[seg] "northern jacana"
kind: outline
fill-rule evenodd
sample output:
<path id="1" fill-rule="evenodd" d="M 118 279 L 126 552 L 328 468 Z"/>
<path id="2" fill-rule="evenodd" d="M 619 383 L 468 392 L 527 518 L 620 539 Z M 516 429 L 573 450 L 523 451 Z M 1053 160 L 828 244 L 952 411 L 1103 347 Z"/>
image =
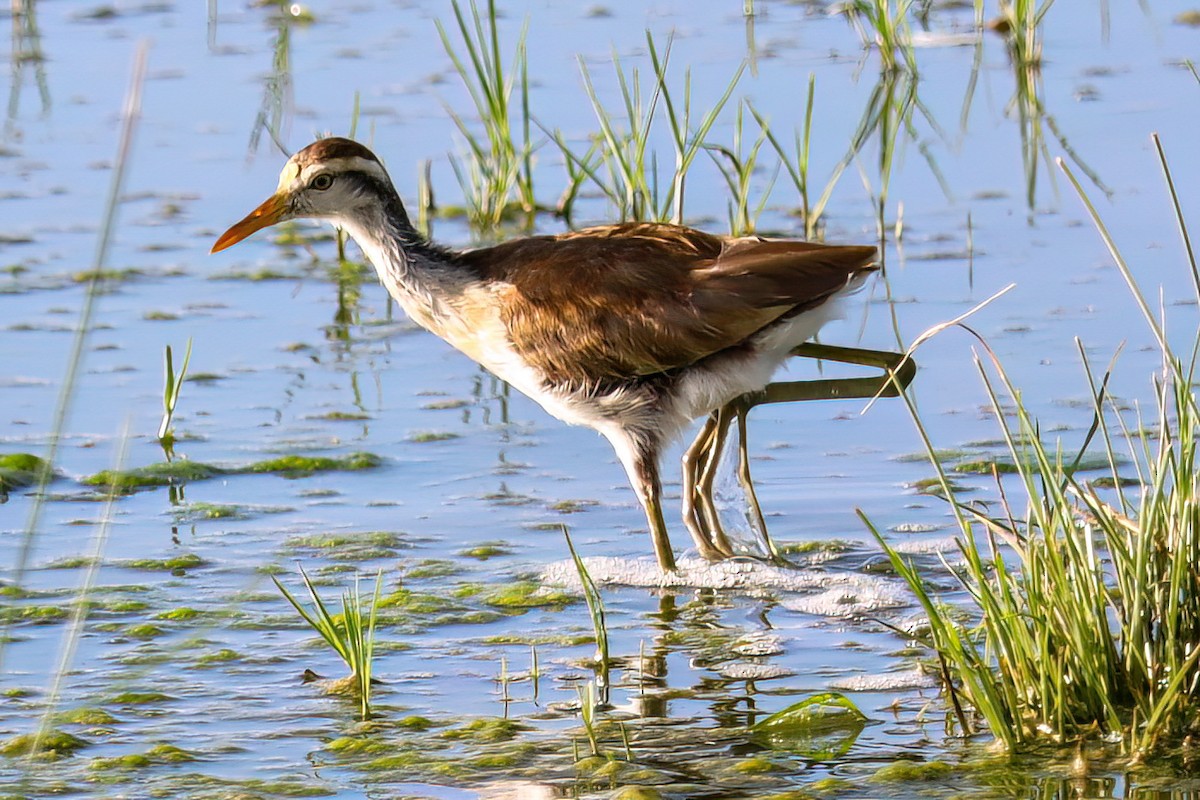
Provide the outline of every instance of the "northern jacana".
<path id="1" fill-rule="evenodd" d="M 555 418 L 595 429 L 611 442 L 644 509 L 660 568 L 672 572 L 675 562 L 660 504 L 660 458 L 663 448 L 695 420 L 767 385 L 779 364 L 837 314 L 838 301 L 876 269 L 874 246 L 826 246 L 802 241 L 723 237 L 672 224 L 625 223 L 548 236 L 532 236 L 474 250 L 456 251 L 433 244 L 415 230 L 382 163 L 367 147 L 345 138 L 325 138 L 299 151 L 284 165 L 275 194 L 218 238 L 211 252 L 221 251 L 263 228 L 294 218 L 327 219 L 350 234 L 376 269 L 382 283 L 410 317 L 537 402 Z M 729 547 L 688 513 L 684 518 L 701 556 L 715 560 L 731 555 Z"/>

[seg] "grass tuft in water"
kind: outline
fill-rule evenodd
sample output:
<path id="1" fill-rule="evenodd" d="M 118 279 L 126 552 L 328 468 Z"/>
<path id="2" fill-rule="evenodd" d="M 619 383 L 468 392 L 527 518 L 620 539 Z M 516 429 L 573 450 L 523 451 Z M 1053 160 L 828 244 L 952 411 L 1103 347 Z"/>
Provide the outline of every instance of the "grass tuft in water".
<path id="1" fill-rule="evenodd" d="M 572 189 L 567 190 L 573 197 L 585 175 L 611 201 L 621 221 L 646 220 L 683 224 L 686 177 L 695 158 L 704 147 L 707 135 L 731 96 L 745 68 L 744 63 L 739 66 L 717 101 L 693 125 L 691 70 L 685 71 L 681 103 L 673 93 L 667 80 L 671 48 L 671 40 L 661 50 L 648 30 L 646 40 L 654 76 L 653 83 L 644 97 L 639 72 L 635 67 L 627 77 L 617 54 L 612 55 L 622 102 L 619 111 L 610 110 L 601 100 L 585 62 L 579 60 L 584 86 L 600 126 L 587 151 L 582 154 L 573 151 L 560 135 L 553 136 L 567 162 Z M 663 118 L 675 155 L 673 168 L 663 176 L 659 176 L 657 156 L 650 142 L 658 120 Z"/>
<path id="2" fill-rule="evenodd" d="M 372 662 L 374 654 L 376 617 L 382 586 L 382 569 L 377 574 L 374 591 L 368 606 L 360 595 L 357 579 L 352 590 L 342 595 L 342 614 L 333 615 L 320 597 L 310 577 L 301 566 L 300 573 L 313 603 L 312 609 L 305 606 L 276 578 L 271 577 L 279 590 L 300 615 L 344 661 L 351 671 L 348 683 L 360 702 L 361 720 L 371 719 L 370 703 Z"/>
<path id="3" fill-rule="evenodd" d="M 1200 585 L 1195 566 L 1200 560 L 1200 462 L 1195 432 L 1200 424 L 1200 408 L 1194 390 L 1200 358 L 1200 330 L 1193 330 L 1190 356 L 1181 359 L 1167 341 L 1164 321 L 1151 310 L 1131 270 L 1072 172 L 1060 159 L 1059 164 L 1084 203 L 1158 345 L 1161 367 L 1153 379 L 1150 408 L 1123 409 L 1107 391 L 1112 366 L 1098 379 L 1077 340 L 1093 407 L 1093 421 L 1077 456 L 1042 444 L 1038 423 L 1023 405 L 1021 394 L 991 350 L 975 360 L 1017 472 L 1000 482 L 1001 502 L 995 513 L 959 501 L 914 409 L 913 415 L 958 523 L 963 565 L 951 568 L 979 610 L 979 627 L 964 627 L 957 611 L 933 596 L 912 562 L 889 547 L 877 529 L 868 525 L 929 616 L 929 634 L 959 728 L 974 733 L 973 712 L 982 716 L 995 739 L 1008 750 L 1093 738 L 1120 742 L 1137 761 L 1190 735 L 1200 697 Z M 1094 440 L 1103 447 L 1115 487 L 1107 490 L 1080 478 L 1077 467 Z M 1159 148 L 1160 160 L 1175 207 L 1196 293 L 1200 297 L 1200 276 L 1166 161 Z M 1139 485 L 1127 490 L 1117 478 L 1126 450 Z M 1024 508 L 1014 508 L 1013 484 L 1024 498 Z"/>
<path id="4" fill-rule="evenodd" d="M 812 241 L 821 240 L 821 224 L 825 209 L 842 174 L 851 161 L 853 153 L 847 155 L 833 169 L 818 199 L 813 203 L 810 199 L 810 165 L 815 89 L 815 75 L 810 73 L 807 92 L 803 127 L 795 132 L 795 155 L 790 155 L 772 131 L 766 119 L 752 106 L 747 106 L 768 142 L 778 157 L 779 161 L 798 193 L 801 202 L 800 211 L 805 227 L 805 239 Z"/>
<path id="5" fill-rule="evenodd" d="M 733 132 L 733 140 L 730 147 L 716 144 L 705 145 L 722 175 L 729 189 L 728 216 L 730 235 L 739 236 L 755 233 L 758 218 L 764 209 L 769 198 L 780 168 L 777 164 L 765 187 L 761 190 L 757 201 L 752 203 L 753 179 L 758 161 L 759 153 L 767 139 L 767 128 L 760 123 L 760 132 L 747 152 L 742 149 L 744 111 L 749 105 L 744 99 L 737 109 Z"/>
<path id="6" fill-rule="evenodd" d="M 908 13 L 913 0 L 851 0 L 840 8 L 857 32 L 864 46 L 877 48 L 884 71 L 892 71 L 905 67 L 915 73 L 915 57 L 908 20 Z"/>
<path id="7" fill-rule="evenodd" d="M 531 220 L 536 210 L 532 172 L 533 151 L 529 107 L 529 87 L 526 50 L 527 22 L 521 29 L 510 69 L 506 70 L 498 31 L 495 1 L 489 0 L 484 13 L 474 0 L 469 0 L 465 8 L 456 0 L 451 4 L 465 57 L 460 56 L 455 44 L 440 21 L 435 22 L 444 47 L 470 95 L 483 128 L 483 136 L 478 135 L 455 111 L 448 112 L 467 143 L 468 153 L 465 166 L 453 158 L 452 165 L 465 195 L 469 222 L 478 229 L 492 230 L 511 215 L 511 197 L 516 196 L 515 205 Z M 520 120 L 513 120 L 512 95 L 518 79 L 520 88 Z M 513 127 L 520 122 L 520 142 Z"/>

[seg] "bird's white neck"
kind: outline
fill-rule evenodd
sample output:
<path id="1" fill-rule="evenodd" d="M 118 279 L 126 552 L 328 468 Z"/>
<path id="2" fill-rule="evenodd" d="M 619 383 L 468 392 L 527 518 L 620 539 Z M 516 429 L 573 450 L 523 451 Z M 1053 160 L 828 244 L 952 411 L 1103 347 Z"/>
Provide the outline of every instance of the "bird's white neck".
<path id="1" fill-rule="evenodd" d="M 456 316 L 455 305 L 471 281 L 443 253 L 425 243 L 406 221 L 392 220 L 385 212 L 352 218 L 345 218 L 336 221 L 354 240 L 375 268 L 381 282 L 410 318 L 437 334 L 444 335 L 448 318 Z"/>

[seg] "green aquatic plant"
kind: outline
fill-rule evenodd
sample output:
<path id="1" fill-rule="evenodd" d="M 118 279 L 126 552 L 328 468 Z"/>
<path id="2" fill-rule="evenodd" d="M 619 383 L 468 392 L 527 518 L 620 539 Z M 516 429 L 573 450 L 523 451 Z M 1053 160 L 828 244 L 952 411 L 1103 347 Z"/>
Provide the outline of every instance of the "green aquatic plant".
<path id="1" fill-rule="evenodd" d="M 798 192 L 801 204 L 800 209 L 805 229 L 805 239 L 821 240 L 821 222 L 834 188 L 851 160 L 853 154 L 849 154 L 837 163 L 815 203 L 810 201 L 810 167 L 815 87 L 815 74 L 810 73 L 806 97 L 803 127 L 795 132 L 795 155 L 790 155 L 772 131 L 767 121 L 753 106 L 747 105 L 766 139 L 775 152 L 782 166 Z"/>
<path id="2" fill-rule="evenodd" d="M 594 134 L 588 138 L 588 148 L 581 153 L 572 149 L 563 133 L 558 129 L 547 131 L 543 128 L 549 138 L 559 148 L 567 174 L 567 182 L 555 206 L 555 213 L 569 225 L 572 225 L 574 206 L 584 185 L 593 179 L 599 182 L 598 171 L 603 163 L 603 151 L 605 141 L 602 135 Z"/>
<path id="3" fill-rule="evenodd" d="M 902 70 L 882 70 L 861 117 L 846 157 L 848 163 L 865 150 L 873 139 L 877 150 L 877 169 L 879 184 L 876 196 L 877 234 L 882 242 L 886 234 L 885 217 L 892 175 L 896 159 L 905 138 L 917 148 L 946 197 L 951 197 L 951 191 L 939 167 L 933 150 L 920 128 L 927 127 L 938 140 L 946 141 L 947 137 L 929 107 L 919 97 L 919 78 L 914 68 Z M 896 239 L 900 233 L 900 223 L 897 222 Z"/>
<path id="4" fill-rule="evenodd" d="M 6 500 L 9 491 L 31 485 L 37 482 L 41 476 L 47 472 L 47 466 L 44 460 L 32 454 L 26 453 L 12 453 L 0 455 L 0 501 Z"/>
<path id="5" fill-rule="evenodd" d="M 263 96 L 251 130 L 248 149 L 251 154 L 257 151 L 263 133 L 267 134 L 276 147 L 284 154 L 288 152 L 284 144 L 287 137 L 286 126 L 291 117 L 294 104 L 294 83 L 292 73 L 290 53 L 290 36 L 292 25 L 297 21 L 282 4 L 278 3 L 270 21 L 275 27 L 275 37 L 273 41 L 271 70 L 263 81 Z"/>
<path id="6" fill-rule="evenodd" d="M 1010 47 L 1010 52 L 1015 62 L 1025 65 L 1041 64 L 1042 59 L 1042 44 L 1041 27 L 1045 16 L 1055 0 L 1000 0 L 999 5 L 1000 16 L 991 23 L 993 28 L 1006 37 Z"/>
<path id="7" fill-rule="evenodd" d="M 377 574 L 374 591 L 368 604 L 364 602 L 356 579 L 352 589 L 342 594 L 342 612 L 336 615 L 331 612 L 321 598 L 307 572 L 301 566 L 302 579 L 312 601 L 312 608 L 306 607 L 273 575 L 272 580 L 285 598 L 300 615 L 342 659 L 352 672 L 345 683 L 359 700 L 361 719 L 365 721 L 371 718 L 370 702 L 377 612 L 382 588 L 382 569 Z"/>
<path id="8" fill-rule="evenodd" d="M 1149 408 L 1123 409 L 1107 391 L 1113 365 L 1098 379 L 1081 344 L 1077 342 L 1092 403 L 1093 421 L 1076 455 L 1044 445 L 1038 424 L 998 358 L 987 347 L 976 363 L 1016 471 L 1004 481 L 995 473 L 1002 497 L 996 513 L 959 500 L 912 404 L 905 396 L 958 524 L 962 566 L 951 568 L 977 608 L 979 627 L 965 627 L 957 612 L 932 594 L 915 566 L 887 544 L 878 530 L 866 522 L 929 616 L 929 635 L 959 727 L 973 733 L 972 712 L 985 719 L 989 732 L 1008 750 L 1093 736 L 1120 741 L 1136 760 L 1189 735 L 1200 694 L 1200 544 L 1200 457 L 1194 432 L 1200 428 L 1200 408 L 1194 390 L 1200 359 L 1200 329 L 1192 333 L 1191 353 L 1182 359 L 1167 342 L 1165 320 L 1154 314 L 1129 266 L 1073 173 L 1060 158 L 1059 165 L 1082 200 L 1157 343 L 1161 367 L 1152 380 L 1153 398 Z M 1081 479 L 1078 467 L 1092 443 L 1103 447 L 1112 488 Z M 1196 292 L 1200 298 L 1200 274 L 1165 157 L 1158 148 Z M 1138 483 L 1130 489 L 1117 473 L 1126 458 L 1136 471 Z M 1012 485 L 1025 501 L 1017 508 Z"/>
<path id="9" fill-rule="evenodd" d="M 170 345 L 165 346 L 164 372 L 163 415 L 158 429 L 157 438 L 170 460 L 173 454 L 174 432 L 171 426 L 178 402 L 183 383 L 186 378 L 192 352 L 192 340 L 189 336 L 184 357 L 178 372 L 174 370 L 172 349 Z"/>
<path id="10" fill-rule="evenodd" d="M 759 721 L 749 728 L 750 739 L 777 750 L 785 750 L 801 754 L 807 758 L 831 760 L 845 754 L 870 720 L 849 698 L 835 691 L 817 694 L 797 702 Z"/>
<path id="11" fill-rule="evenodd" d="M 505 67 L 498 29 L 495 0 L 488 0 L 485 13 L 474 0 L 468 0 L 465 12 L 458 0 L 452 0 L 451 5 L 465 57 L 461 56 L 445 27 L 437 20 L 436 25 L 444 47 L 471 98 L 483 129 L 482 137 L 457 113 L 447 109 L 469 148 L 465 166 L 456 158 L 451 163 L 466 198 L 469 223 L 478 228 L 489 231 L 499 225 L 509 213 L 513 195 L 521 211 L 531 219 L 537 208 L 534 195 L 532 162 L 535 147 L 532 141 L 526 40 L 529 23 L 523 24 L 509 68 Z M 519 80 L 519 117 L 514 119 L 512 94 Z"/>
<path id="12" fill-rule="evenodd" d="M 654 79 L 648 90 L 643 89 L 639 71 L 635 66 L 627 77 L 618 54 L 612 56 L 621 98 L 621 108 L 615 112 L 603 103 L 582 56 L 579 61 L 584 87 L 600 127 L 584 155 L 575 154 L 559 136 L 556 141 L 568 162 L 572 185 L 580 183 L 586 175 L 614 206 L 620 220 L 647 220 L 683 224 L 686 176 L 696 157 L 706 144 L 708 134 L 734 91 L 746 65 L 739 65 L 720 98 L 693 123 L 691 71 L 685 71 L 681 101 L 667 82 L 672 40 L 661 50 L 648 30 L 646 40 Z M 669 173 L 660 176 L 657 152 L 651 142 L 661 110 L 674 154 L 674 165 Z"/>
<path id="13" fill-rule="evenodd" d="M 767 140 L 767 127 L 761 122 L 759 134 L 748 150 L 743 151 L 743 111 L 749 104 L 744 99 L 736 111 L 732 144 L 728 147 L 718 144 L 705 145 L 726 182 L 729 189 L 728 209 L 729 235 L 738 236 L 753 234 L 756 228 L 757 221 L 769 199 L 780 168 L 778 163 L 756 201 L 751 203 L 752 184 L 761 148 Z"/>
<path id="14" fill-rule="evenodd" d="M 1048 140 L 1051 135 L 1060 148 L 1094 185 L 1106 194 L 1111 195 L 1098 173 L 1082 159 L 1045 105 L 1042 74 L 1043 50 L 1042 30 L 1044 18 L 1055 0 L 1000 0 L 1000 16 L 989 23 L 989 27 L 1003 37 L 1014 77 L 1014 92 L 1006 108 L 1006 114 L 1016 118 L 1020 137 L 1021 153 L 1026 184 L 1026 202 L 1031 213 L 1035 208 L 1041 164 L 1053 168 Z M 964 118 L 974 86 L 973 80 L 968 88 L 967 101 L 964 105 Z"/>
<path id="15" fill-rule="evenodd" d="M 884 71 L 894 71 L 900 68 L 905 68 L 916 74 L 916 63 L 908 17 L 913 0 L 849 0 L 840 9 L 854 27 L 865 47 L 873 47 L 878 51 Z"/>
<path id="16" fill-rule="evenodd" d="M 589 681 L 585 684 L 576 686 L 580 704 L 580 717 L 588 743 L 590 756 L 597 757 L 604 753 L 600 743 L 596 714 L 599 704 L 597 693 L 597 686 L 595 681 Z M 580 759 L 576 757 L 576 762 Z"/>
<path id="17" fill-rule="evenodd" d="M 41 36 L 37 18 L 35 0 L 13 0 L 11 5 L 12 27 L 12 48 L 10 52 L 10 61 L 13 72 L 4 132 L 5 140 L 12 136 L 20 107 L 21 89 L 25 85 L 24 74 L 26 69 L 32 68 L 41 103 L 41 115 L 48 116 L 52 105 L 45 65 L 46 57 L 41 42 Z"/>
<path id="18" fill-rule="evenodd" d="M 609 679 L 611 660 L 605 610 L 603 600 L 595 583 L 574 546 L 566 526 L 562 524 L 561 528 L 581 583 L 582 589 L 594 631 L 597 650 L 596 660 L 597 664 L 597 676 L 602 702 L 608 703 Z"/>

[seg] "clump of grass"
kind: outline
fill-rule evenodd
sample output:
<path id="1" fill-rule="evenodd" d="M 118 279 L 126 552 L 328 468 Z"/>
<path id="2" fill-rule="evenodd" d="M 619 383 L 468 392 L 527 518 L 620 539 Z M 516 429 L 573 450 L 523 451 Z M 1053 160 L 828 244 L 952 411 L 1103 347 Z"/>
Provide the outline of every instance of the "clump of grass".
<path id="1" fill-rule="evenodd" d="M 908 19 L 908 12 L 913 0 L 852 0 L 842 6 L 842 11 L 855 29 L 865 46 L 873 46 L 878 50 L 884 70 L 893 71 L 904 66 L 915 73 L 915 58 Z"/>
<path id="2" fill-rule="evenodd" d="M 1042 44 L 1040 27 L 1045 15 L 1053 4 L 1054 0 L 1000 0 L 999 4 L 1000 16 L 991 22 L 991 27 L 1004 35 L 1009 43 L 1011 55 L 1016 63 L 1031 65 L 1039 65 L 1042 60 Z"/>
<path id="3" fill-rule="evenodd" d="M 1030 210 L 1034 210 L 1040 164 L 1044 161 L 1050 168 L 1051 157 L 1048 145 L 1047 129 L 1060 147 L 1097 188 L 1111 195 L 1098 173 L 1087 165 L 1076 151 L 1043 102 L 1042 59 L 1042 23 L 1054 0 L 1000 0 L 1000 15 L 988 23 L 990 28 L 1004 37 L 1015 82 L 1014 92 L 1005 112 L 1016 117 L 1020 132 L 1022 157 L 1026 181 L 1026 201 Z"/>
<path id="4" fill-rule="evenodd" d="M 495 1 L 489 0 L 484 14 L 474 0 L 470 0 L 465 11 L 457 0 L 451 3 L 465 55 L 461 57 L 441 21 L 436 22 L 443 45 L 472 100 L 483 128 L 482 137 L 455 112 L 448 111 L 469 147 L 466 166 L 452 158 L 452 165 L 465 196 L 470 224 L 486 230 L 497 227 L 510 214 L 510 202 L 514 195 L 520 210 L 531 217 L 536 211 L 532 172 L 533 150 L 529 104 L 529 87 L 526 50 L 527 23 L 522 27 L 510 67 L 506 70 L 498 32 Z M 518 79 L 520 88 L 520 119 L 515 121 L 512 112 L 512 95 Z M 520 141 L 514 128 L 520 123 Z"/>
<path id="5" fill-rule="evenodd" d="M 739 66 L 719 99 L 694 124 L 690 70 L 685 72 L 681 103 L 671 89 L 667 80 L 671 41 L 661 50 L 647 31 L 646 38 L 653 74 L 653 82 L 645 95 L 636 66 L 627 77 L 617 54 L 612 55 L 622 102 L 620 110 L 614 111 L 605 106 L 596 90 L 585 61 L 579 60 L 585 90 L 601 127 L 582 156 L 571 149 L 560 134 L 554 137 L 567 162 L 570 181 L 575 190 L 568 189 L 572 197 L 585 176 L 612 202 L 620 219 L 682 223 L 687 172 L 706 142 L 707 136 L 733 92 L 745 68 L 745 63 Z M 674 151 L 674 165 L 660 185 L 657 154 L 651 142 L 659 118 L 665 119 L 666 131 Z"/>
<path id="6" fill-rule="evenodd" d="M 954 572 L 980 611 L 979 628 L 964 628 L 954 612 L 930 594 L 915 567 L 873 532 L 930 617 L 930 635 L 959 725 L 966 732 L 973 732 L 972 711 L 984 719 L 990 732 L 1007 749 L 1095 736 L 1121 743 L 1137 760 L 1186 736 L 1194 724 L 1200 693 L 1200 581 L 1194 568 L 1200 559 L 1200 463 L 1195 432 L 1200 424 L 1200 409 L 1194 391 L 1200 358 L 1200 330 L 1187 360 L 1174 353 L 1165 336 L 1165 321 L 1154 315 L 1129 267 L 1073 174 L 1060 159 L 1059 164 L 1085 204 L 1157 342 L 1161 357 L 1151 408 L 1125 413 L 1106 391 L 1111 368 L 1098 380 L 1079 345 L 1093 404 L 1093 423 L 1076 457 L 1043 445 L 1038 426 L 998 359 L 988 350 L 989 369 L 975 359 L 1017 470 L 1002 486 L 1000 513 L 989 514 L 958 500 L 918 418 L 918 425 L 960 528 L 963 565 Z M 1105 450 L 1114 487 L 1106 490 L 1079 478 L 1077 469 L 1084 451 L 1097 438 Z M 1160 158 L 1174 204 L 1198 298 L 1200 276 L 1164 156 Z M 1125 446 L 1139 479 L 1136 489 L 1124 487 L 1116 474 Z M 1024 508 L 1014 508 L 1007 485 L 1014 482 L 1025 497 Z"/>
<path id="7" fill-rule="evenodd" d="M 752 234 L 756 228 L 757 221 L 769 198 L 780 168 L 778 163 L 759 196 L 757 202 L 751 203 L 752 181 L 758 162 L 759 153 L 767 138 L 767 127 L 760 123 L 760 132 L 748 151 L 743 151 L 743 110 L 748 107 L 748 102 L 744 101 L 738 107 L 735 120 L 732 145 L 728 147 L 716 144 L 705 145 L 729 187 L 728 214 L 730 234 L 736 236 Z"/>
<path id="8" fill-rule="evenodd" d="M 371 719 L 370 703 L 377 609 L 382 588 L 382 571 L 377 573 L 374 592 L 368 605 L 363 602 L 357 581 L 351 591 L 342 594 L 342 614 L 334 615 L 323 602 L 310 577 L 301 566 L 302 578 L 313 604 L 311 609 L 302 604 L 278 579 L 272 576 L 275 585 L 297 612 L 342 659 L 352 672 L 346 682 L 360 702 L 361 720 Z"/>
<path id="9" fill-rule="evenodd" d="M 839 161 L 832 171 L 819 198 L 813 203 L 810 199 L 810 170 L 811 142 L 815 89 L 815 75 L 810 73 L 805 108 L 803 127 L 795 132 L 795 155 L 791 156 L 772 131 L 766 119 L 752 106 L 748 106 L 764 136 L 775 152 L 788 177 L 796 188 L 801 202 L 800 209 L 805 228 L 805 238 L 809 240 L 820 239 L 820 223 L 835 186 L 851 160 L 852 153 Z"/>

